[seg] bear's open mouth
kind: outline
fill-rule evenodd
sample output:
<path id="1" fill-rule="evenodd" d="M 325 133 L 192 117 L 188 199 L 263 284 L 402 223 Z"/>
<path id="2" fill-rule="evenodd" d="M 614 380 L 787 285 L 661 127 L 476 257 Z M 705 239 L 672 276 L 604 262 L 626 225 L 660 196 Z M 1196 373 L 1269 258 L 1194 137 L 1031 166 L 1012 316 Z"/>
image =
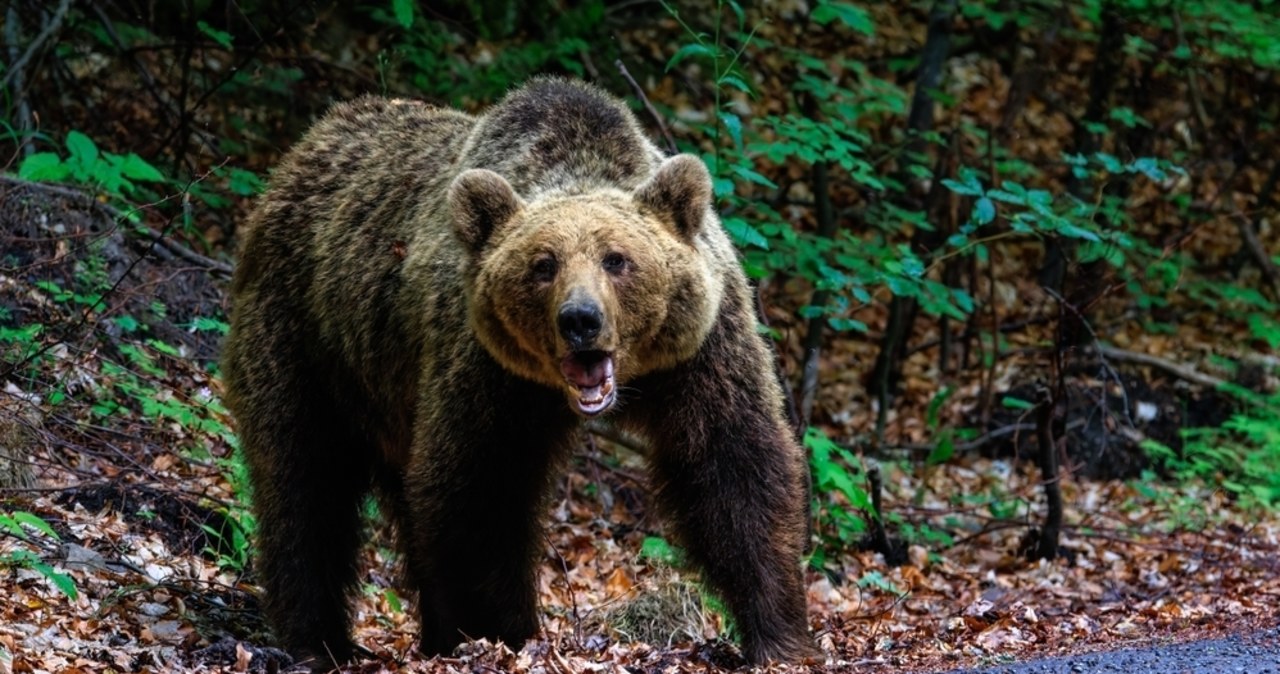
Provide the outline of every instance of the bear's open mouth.
<path id="1" fill-rule="evenodd" d="M 589 416 L 593 416 L 609 408 L 616 400 L 616 387 L 614 377 L 614 365 L 611 353 L 600 350 L 572 351 L 561 360 L 561 371 L 567 382 L 577 394 L 576 404 L 581 412 Z"/>

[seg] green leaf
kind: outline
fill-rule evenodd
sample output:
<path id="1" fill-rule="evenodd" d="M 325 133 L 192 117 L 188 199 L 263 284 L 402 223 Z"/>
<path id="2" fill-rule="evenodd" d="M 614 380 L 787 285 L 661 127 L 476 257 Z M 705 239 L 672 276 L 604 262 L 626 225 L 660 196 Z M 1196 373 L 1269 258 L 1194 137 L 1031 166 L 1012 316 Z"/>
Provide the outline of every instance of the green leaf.
<path id="1" fill-rule="evenodd" d="M 397 593 L 392 588 L 386 588 L 383 592 L 383 596 L 391 610 L 396 613 L 403 613 L 403 608 L 402 603 Z"/>
<path id="2" fill-rule="evenodd" d="M 55 181 L 64 180 L 70 173 L 69 168 L 57 154 L 49 152 L 42 152 L 33 154 L 25 158 L 19 168 L 18 175 L 22 179 L 32 181 Z"/>
<path id="3" fill-rule="evenodd" d="M 1035 408 L 1034 403 L 1010 396 L 1004 396 L 1001 400 L 1002 406 L 1010 409 L 1027 410 L 1031 410 Z"/>
<path id="4" fill-rule="evenodd" d="M 733 173 L 749 182 L 776 189 L 777 185 L 767 178 L 747 166 L 736 164 L 731 167 Z"/>
<path id="5" fill-rule="evenodd" d="M 734 183 L 732 179 L 724 177 L 717 177 L 713 179 L 713 192 L 716 197 L 725 197 L 734 193 Z"/>
<path id="6" fill-rule="evenodd" d="M 992 189 L 986 195 L 996 201 L 1017 205 L 1025 205 L 1026 203 L 1024 196 L 1000 189 Z"/>
<path id="7" fill-rule="evenodd" d="M 0 529 L 8 530 L 13 536 L 23 540 L 28 540 L 28 535 L 14 519 L 0 512 Z"/>
<path id="8" fill-rule="evenodd" d="M 950 386 L 945 386 L 935 394 L 927 405 L 926 414 L 926 428 L 933 429 L 938 426 L 940 408 L 956 389 Z"/>
<path id="9" fill-rule="evenodd" d="M 742 131 L 742 123 L 740 118 L 735 114 L 727 112 L 721 112 L 719 115 L 721 122 L 729 133 L 736 147 L 741 150 L 743 146 Z"/>
<path id="10" fill-rule="evenodd" d="M 87 168 L 99 158 L 99 151 L 95 144 L 89 137 L 77 130 L 72 130 L 67 134 L 66 144 L 71 160 Z"/>
<path id="11" fill-rule="evenodd" d="M 838 20 L 852 30 L 868 35 L 874 35 L 874 23 L 866 11 L 858 7 L 843 3 L 824 3 L 814 9 L 811 18 L 817 23 L 825 26 L 833 21 Z"/>
<path id="12" fill-rule="evenodd" d="M 988 224 L 994 220 L 996 215 L 996 208 L 994 203 L 988 196 L 983 196 L 975 202 L 972 217 L 975 222 L 980 225 L 984 225 Z"/>
<path id="13" fill-rule="evenodd" d="M 1106 261 L 1112 266 L 1118 268 L 1122 267 L 1125 261 L 1125 253 L 1120 247 L 1112 243 L 1087 241 L 1081 245 L 1078 255 L 1081 262 L 1090 262 L 1101 259 Z"/>
<path id="14" fill-rule="evenodd" d="M 164 342 L 154 339 L 148 339 L 146 343 L 156 350 L 164 354 L 177 357 L 181 355 L 180 350 Z"/>
<path id="15" fill-rule="evenodd" d="M 225 49 L 231 50 L 233 46 L 233 36 L 229 33 L 213 27 L 203 20 L 197 21 L 197 28 L 204 34 Z"/>
<path id="16" fill-rule="evenodd" d="M 766 250 L 770 248 L 768 239 L 744 219 L 737 217 L 728 217 L 723 220 L 724 228 L 739 246 L 750 246 Z"/>
<path id="17" fill-rule="evenodd" d="M 949 460 L 954 456 L 954 439 L 953 434 L 949 429 L 942 434 L 937 444 L 931 451 L 926 460 L 927 465 L 938 465 L 944 463 Z"/>
<path id="18" fill-rule="evenodd" d="M 138 329 L 139 325 L 138 321 L 131 316 L 125 315 L 111 319 L 120 329 L 127 333 L 136 331 Z"/>
<path id="19" fill-rule="evenodd" d="M 1124 168 L 1123 164 L 1115 156 L 1108 153 L 1095 153 L 1095 157 L 1108 172 L 1113 173 L 1119 173 L 1123 172 Z"/>
<path id="20" fill-rule="evenodd" d="M 714 54 L 710 48 L 698 43 L 691 43 L 685 45 L 676 51 L 668 61 L 665 67 L 665 71 L 669 71 L 681 62 L 692 56 L 700 56 L 708 58 L 714 58 Z"/>
<path id="21" fill-rule="evenodd" d="M 1135 160 L 1130 166 L 1132 170 L 1142 173 L 1152 180 L 1157 181 L 1164 181 L 1169 176 L 1160 168 L 1156 159 L 1149 157 L 1144 157 Z"/>
<path id="22" fill-rule="evenodd" d="M 41 518 L 31 513 L 23 511 L 17 511 L 12 514 L 13 520 L 21 524 L 24 524 L 37 530 L 49 537 L 55 540 L 60 540 L 58 534 Z"/>
<path id="23" fill-rule="evenodd" d="M 214 331 L 224 335 L 228 333 L 229 329 L 229 325 L 224 321 L 215 318 L 199 316 L 193 319 L 191 326 L 191 331 Z"/>
<path id="24" fill-rule="evenodd" d="M 241 196 L 254 196 L 261 193 L 265 188 L 265 184 L 256 173 L 244 169 L 233 167 L 228 172 L 228 187 L 235 194 Z"/>
<path id="25" fill-rule="evenodd" d="M 720 84 L 734 88 L 754 97 L 754 92 L 748 83 L 747 83 L 738 76 L 732 74 L 723 76 L 720 80 Z"/>
<path id="26" fill-rule="evenodd" d="M 164 176 L 152 165 L 133 152 L 123 157 L 120 167 L 121 172 L 126 178 L 147 182 L 165 182 Z"/>
<path id="27" fill-rule="evenodd" d="M 1059 229 L 1060 233 L 1068 237 L 1081 239 L 1094 242 L 1100 242 L 1101 240 L 1095 233 L 1072 224 L 1064 223 Z"/>
<path id="28" fill-rule="evenodd" d="M 861 577 L 857 582 L 858 587 L 870 587 L 884 591 L 896 595 L 906 594 L 894 585 L 893 582 L 884 577 L 882 573 L 878 571 L 873 571 Z"/>
<path id="29" fill-rule="evenodd" d="M 78 593 L 76 589 L 74 581 L 69 575 L 55 570 L 49 565 L 42 563 L 34 563 L 31 567 L 39 572 L 47 579 L 53 583 L 56 588 L 69 598 L 73 600 L 78 599 Z"/>
<path id="30" fill-rule="evenodd" d="M 644 539 L 641 546 L 639 556 L 643 560 L 651 560 L 671 566 L 678 566 L 682 557 L 682 551 L 677 547 L 672 545 L 662 538 L 651 536 Z"/>
<path id="31" fill-rule="evenodd" d="M 414 0 L 392 0 L 392 9 L 396 20 L 403 28 L 408 29 L 413 25 L 414 17 Z"/>
<path id="32" fill-rule="evenodd" d="M 951 179 L 943 179 L 942 184 L 947 187 L 955 193 L 964 196 L 983 196 L 983 191 L 982 186 L 970 175 L 962 182 Z"/>
<path id="33" fill-rule="evenodd" d="M 854 319 L 839 317 L 832 317 L 828 319 L 828 323 L 833 330 L 840 331 L 848 331 L 852 330 L 863 333 L 866 333 L 870 330 L 864 322 Z"/>

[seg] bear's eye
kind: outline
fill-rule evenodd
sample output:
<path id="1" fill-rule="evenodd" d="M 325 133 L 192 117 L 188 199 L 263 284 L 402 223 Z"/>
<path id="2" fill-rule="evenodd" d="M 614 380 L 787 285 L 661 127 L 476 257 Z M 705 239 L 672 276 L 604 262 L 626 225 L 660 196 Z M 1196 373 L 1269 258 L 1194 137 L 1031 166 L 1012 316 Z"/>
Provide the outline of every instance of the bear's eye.
<path id="1" fill-rule="evenodd" d="M 558 269 L 558 264 L 555 258 L 547 256 L 539 258 L 533 263 L 531 271 L 535 281 L 540 282 L 549 282 L 553 280 Z"/>
<path id="2" fill-rule="evenodd" d="M 626 257 L 620 253 L 615 252 L 611 252 L 604 257 L 602 261 L 602 266 L 606 272 L 616 275 L 625 271 L 628 265 L 628 261 Z"/>

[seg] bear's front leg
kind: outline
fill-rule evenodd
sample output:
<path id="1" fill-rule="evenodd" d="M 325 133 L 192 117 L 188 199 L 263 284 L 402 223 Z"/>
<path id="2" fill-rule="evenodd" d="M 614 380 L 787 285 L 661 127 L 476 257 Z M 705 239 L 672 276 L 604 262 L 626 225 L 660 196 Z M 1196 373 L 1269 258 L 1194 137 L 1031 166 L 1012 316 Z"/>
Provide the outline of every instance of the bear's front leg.
<path id="1" fill-rule="evenodd" d="M 771 661 L 795 662 L 816 652 L 808 633 L 802 559 L 806 545 L 808 508 L 805 455 L 782 418 L 782 394 L 772 370 L 772 355 L 755 331 L 754 318 L 740 292 L 727 298 L 716 325 L 696 358 L 669 371 L 649 375 L 634 384 L 639 393 L 626 409 L 620 423 L 651 441 L 651 469 L 660 504 L 674 527 L 680 543 L 730 610 L 742 635 L 744 654 L 753 664 Z"/>
<path id="2" fill-rule="evenodd" d="M 576 420 L 557 392 L 519 380 L 499 370 L 486 356 L 472 354 L 481 364 L 460 357 L 455 363 L 471 363 L 464 372 L 438 377 L 422 405 L 405 481 L 406 514 L 399 526 L 406 545 L 408 577 L 417 588 L 421 636 L 420 648 L 426 655 L 447 654 L 466 639 L 501 640 L 515 650 L 538 630 L 536 568 L 543 542 L 542 529 L 546 498 L 554 470 L 565 454 Z"/>

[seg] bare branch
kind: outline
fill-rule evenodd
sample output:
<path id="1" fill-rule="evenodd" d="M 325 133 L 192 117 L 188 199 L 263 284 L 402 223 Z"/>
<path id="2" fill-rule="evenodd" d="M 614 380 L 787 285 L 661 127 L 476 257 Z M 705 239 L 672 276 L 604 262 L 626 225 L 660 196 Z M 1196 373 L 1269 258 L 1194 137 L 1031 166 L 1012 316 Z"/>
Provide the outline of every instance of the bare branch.
<path id="1" fill-rule="evenodd" d="M 646 96 L 643 90 L 627 69 L 622 59 L 615 60 L 615 65 L 623 76 L 631 85 L 637 96 L 644 105 L 657 124 L 666 142 L 666 148 L 671 155 L 679 152 L 675 142 L 662 118 Z"/>
<path id="2" fill-rule="evenodd" d="M 0 88 L 7 88 L 14 79 L 20 75 L 28 62 L 41 47 L 47 41 L 57 32 L 71 4 L 71 0 L 61 0 L 51 19 L 45 27 L 29 45 L 26 51 L 13 63 L 9 66 L 3 80 L 0 83 Z"/>
<path id="3" fill-rule="evenodd" d="M 1094 348 L 1100 356 L 1114 360 L 1150 366 L 1187 381 L 1195 383 L 1210 388 L 1216 389 L 1226 385 L 1225 381 L 1197 371 L 1192 368 L 1152 355 L 1125 350 L 1100 344 L 1095 344 Z"/>
<path id="4" fill-rule="evenodd" d="M 233 272 L 232 265 L 200 254 L 170 239 L 163 233 L 140 223 L 134 223 L 125 228 L 138 236 L 148 239 L 160 248 L 198 266 L 229 277 Z M 0 176 L 0 183 L 12 187 L 21 187 L 40 190 L 52 194 L 77 200 L 89 208 L 98 209 L 115 222 L 123 222 L 126 216 L 118 209 L 95 199 L 92 195 L 77 189 L 61 185 L 28 181 L 8 176 Z"/>

